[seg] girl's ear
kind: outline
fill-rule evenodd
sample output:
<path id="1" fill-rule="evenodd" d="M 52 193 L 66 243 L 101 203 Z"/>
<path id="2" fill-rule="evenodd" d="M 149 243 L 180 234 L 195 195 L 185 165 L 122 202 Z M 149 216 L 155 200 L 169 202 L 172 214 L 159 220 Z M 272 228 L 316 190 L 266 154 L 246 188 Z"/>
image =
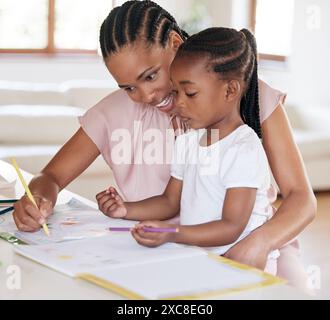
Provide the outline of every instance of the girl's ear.
<path id="1" fill-rule="evenodd" d="M 183 42 L 182 38 L 180 36 L 177 32 L 173 31 L 171 31 L 169 37 L 169 44 L 170 48 L 174 50 L 176 52 L 180 46 Z"/>
<path id="2" fill-rule="evenodd" d="M 227 82 L 226 89 L 226 97 L 225 97 L 228 102 L 230 102 L 240 97 L 241 93 L 241 85 L 239 81 L 237 80 L 230 80 Z"/>

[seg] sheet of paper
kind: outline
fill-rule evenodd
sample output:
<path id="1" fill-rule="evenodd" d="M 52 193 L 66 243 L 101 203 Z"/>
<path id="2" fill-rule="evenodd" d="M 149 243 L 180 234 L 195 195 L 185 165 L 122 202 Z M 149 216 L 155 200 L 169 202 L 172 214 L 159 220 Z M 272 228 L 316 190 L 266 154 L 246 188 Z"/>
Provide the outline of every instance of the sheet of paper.
<path id="1" fill-rule="evenodd" d="M 247 289 L 247 287 L 257 285 L 266 280 L 261 275 L 245 270 L 239 269 L 213 259 L 207 256 L 192 256 L 179 259 L 174 259 L 163 262 L 152 262 L 144 265 L 130 266 L 114 269 L 104 269 L 95 271 L 90 274 L 134 293 L 147 299 L 161 299 L 188 296 L 198 298 L 209 297 L 223 294 L 229 290 Z"/>
<path id="2" fill-rule="evenodd" d="M 14 190 L 13 189 L 15 188 L 16 180 L 12 181 L 13 182 L 9 182 L 2 180 L 0 180 L 0 191 Z"/>
<path id="3" fill-rule="evenodd" d="M 62 243 L 43 245 L 23 246 L 25 245 L 16 246 L 14 250 L 18 253 L 47 266 L 70 276 L 74 276 L 80 273 L 90 272 L 94 270 L 106 268 L 108 269 L 114 269 L 129 265 L 144 265 L 152 261 L 166 261 L 194 255 L 206 255 L 205 251 L 198 248 L 182 246 L 175 244 L 166 244 L 156 248 L 149 248 L 142 246 L 137 243 L 129 232 L 121 233 L 110 233 L 106 236 Z M 140 276 L 135 273 L 136 277 Z"/>
<path id="4" fill-rule="evenodd" d="M 29 244 L 44 244 L 83 239 L 93 237 L 98 237 L 106 235 L 109 233 L 108 228 L 111 226 L 132 226 L 137 222 L 131 221 L 127 221 L 119 219 L 112 219 L 106 216 L 99 211 L 88 207 L 76 199 L 72 199 L 69 203 L 61 205 L 55 207 L 54 212 L 47 221 L 47 223 L 50 233 L 49 238 L 42 229 L 34 233 L 17 231 L 13 234 L 19 239 Z"/>

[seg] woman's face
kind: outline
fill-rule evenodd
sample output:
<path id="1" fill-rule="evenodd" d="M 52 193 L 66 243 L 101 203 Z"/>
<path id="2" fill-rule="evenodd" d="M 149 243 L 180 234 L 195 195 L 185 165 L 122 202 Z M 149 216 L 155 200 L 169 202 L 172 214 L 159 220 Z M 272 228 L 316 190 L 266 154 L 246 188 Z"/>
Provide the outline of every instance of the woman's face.
<path id="1" fill-rule="evenodd" d="M 131 99 L 135 102 L 147 104 L 154 106 L 165 112 L 170 112 L 173 108 L 171 91 L 172 91 L 170 79 L 170 66 L 175 56 L 177 49 L 182 42 L 181 38 L 175 36 L 170 38 L 168 45 L 164 48 L 158 45 L 146 46 L 145 43 L 134 44 L 123 47 L 119 52 L 108 57 L 105 62 L 109 71 L 117 82 L 119 87 L 125 90 Z"/>

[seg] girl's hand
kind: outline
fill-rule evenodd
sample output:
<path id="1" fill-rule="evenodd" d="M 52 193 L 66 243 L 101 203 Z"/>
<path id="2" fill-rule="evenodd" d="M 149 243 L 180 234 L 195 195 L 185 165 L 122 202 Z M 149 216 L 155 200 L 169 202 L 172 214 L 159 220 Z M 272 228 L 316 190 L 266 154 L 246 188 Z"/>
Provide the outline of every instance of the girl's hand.
<path id="1" fill-rule="evenodd" d="M 224 256 L 228 258 L 236 261 L 259 269 L 264 270 L 267 262 L 268 255 L 271 251 L 270 247 L 265 239 L 258 237 L 256 234 L 252 233 L 248 236 L 240 241 L 226 252 Z"/>
<path id="2" fill-rule="evenodd" d="M 127 209 L 122 199 L 114 187 L 109 187 L 108 189 L 103 191 L 96 195 L 96 197 L 98 204 L 99 210 L 103 212 L 106 215 L 113 218 L 122 218 L 126 216 L 127 214 Z"/>
<path id="3" fill-rule="evenodd" d="M 147 232 L 143 230 L 144 227 L 163 228 L 176 228 L 177 226 L 178 225 L 169 224 L 164 222 L 158 221 L 144 221 L 135 226 L 131 233 L 135 240 L 140 244 L 144 246 L 151 247 L 157 247 L 167 242 L 171 242 L 173 238 L 173 233 L 161 232 L 162 233 L 151 232 Z"/>
<path id="4" fill-rule="evenodd" d="M 33 203 L 32 203 L 25 194 L 21 199 L 14 204 L 14 209 L 13 216 L 15 223 L 17 227 L 20 231 L 30 232 L 34 232 L 39 230 L 42 224 L 46 223 L 46 218 L 52 213 L 53 209 L 53 205 L 51 201 L 37 195 L 33 195 L 34 198 L 38 207 L 37 209 Z"/>

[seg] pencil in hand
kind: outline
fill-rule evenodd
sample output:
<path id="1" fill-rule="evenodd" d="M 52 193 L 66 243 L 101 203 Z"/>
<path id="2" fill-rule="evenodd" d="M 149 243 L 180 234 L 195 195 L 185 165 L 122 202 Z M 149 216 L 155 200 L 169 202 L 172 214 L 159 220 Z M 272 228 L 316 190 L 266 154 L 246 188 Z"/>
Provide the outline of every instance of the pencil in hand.
<path id="1" fill-rule="evenodd" d="M 21 173 L 16 161 L 15 158 L 12 158 L 12 164 L 15 169 L 18 176 L 22 184 L 29 199 L 35 206 L 38 210 L 39 209 L 37 204 L 26 182 L 24 178 Z M 43 229 L 46 235 L 48 236 L 50 235 L 48 227 L 46 223 L 42 224 Z"/>

